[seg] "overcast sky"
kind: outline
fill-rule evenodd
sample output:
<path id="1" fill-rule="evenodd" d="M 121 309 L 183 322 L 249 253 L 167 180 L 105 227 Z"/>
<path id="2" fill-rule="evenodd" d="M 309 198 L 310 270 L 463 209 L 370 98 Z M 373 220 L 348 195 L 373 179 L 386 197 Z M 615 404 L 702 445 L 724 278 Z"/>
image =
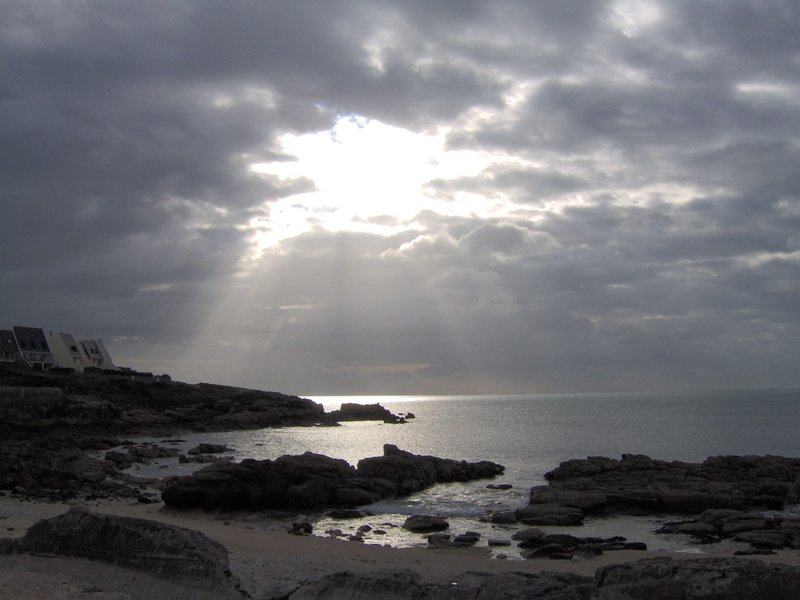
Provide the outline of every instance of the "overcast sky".
<path id="1" fill-rule="evenodd" d="M 800 386 L 800 3 L 793 0 L 491 0 L 98 1 L 0 0 L 0 328 L 24 324 L 104 339 L 116 363 L 192 381 L 211 381 L 307 395 L 681 390 Z"/>

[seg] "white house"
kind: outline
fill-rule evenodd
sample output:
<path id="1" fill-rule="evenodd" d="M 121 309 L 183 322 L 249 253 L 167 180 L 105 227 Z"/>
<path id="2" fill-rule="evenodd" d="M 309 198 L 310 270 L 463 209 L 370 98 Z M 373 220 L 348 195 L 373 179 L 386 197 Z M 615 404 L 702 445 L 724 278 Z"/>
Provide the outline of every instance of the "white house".
<path id="1" fill-rule="evenodd" d="M 78 372 L 83 372 L 89 357 L 85 358 L 82 349 L 71 334 L 53 332 L 49 331 L 47 335 L 48 343 L 53 354 L 56 366 L 73 369 Z"/>
<path id="2" fill-rule="evenodd" d="M 83 350 L 85 358 L 88 362 L 87 366 L 112 370 L 117 370 L 118 368 L 113 362 L 101 339 L 97 340 L 81 340 L 80 345 Z"/>

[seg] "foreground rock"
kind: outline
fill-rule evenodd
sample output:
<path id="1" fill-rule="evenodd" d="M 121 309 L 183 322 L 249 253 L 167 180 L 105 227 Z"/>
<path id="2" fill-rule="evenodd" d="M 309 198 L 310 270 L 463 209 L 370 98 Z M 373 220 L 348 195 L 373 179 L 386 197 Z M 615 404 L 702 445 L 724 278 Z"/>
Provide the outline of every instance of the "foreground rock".
<path id="1" fill-rule="evenodd" d="M 183 509 L 199 507 L 207 509 L 262 509 L 269 508 L 301 509 L 346 508 L 373 503 L 384 498 L 407 495 L 438 483 L 471 480 L 492 477 L 505 471 L 501 465 L 485 461 L 472 463 L 429 456 L 417 456 L 387 444 L 384 448 L 384 456 L 362 459 L 354 469 L 346 461 L 308 452 L 299 456 L 283 456 L 275 460 L 245 460 L 237 464 L 215 463 L 191 475 L 178 478 L 164 489 L 162 497 L 168 507 Z"/>
<path id="2" fill-rule="evenodd" d="M 74 508 L 63 515 L 35 523 L 22 539 L 14 543 L 13 551 L 38 555 L 78 557 L 142 571 L 154 576 L 169 579 L 176 579 L 205 587 L 218 587 L 223 591 L 233 589 L 236 583 L 229 570 L 227 551 L 223 546 L 196 531 L 141 519 L 98 514 L 79 508 Z"/>
<path id="3" fill-rule="evenodd" d="M 501 574 L 467 573 L 442 583 L 429 583 L 409 570 L 361 574 L 350 572 L 335 573 L 305 584 L 287 596 L 291 600 L 307 600 L 319 598 L 369 598 L 373 600 L 396 600 L 412 598 L 416 600 L 465 600 L 502 598 L 508 600 L 749 600 L 764 598 L 771 600 L 794 600 L 800 596 L 800 568 L 739 559 L 672 560 L 667 557 L 611 566 L 598 570 L 594 578 L 562 573 L 505 573 Z"/>
<path id="4" fill-rule="evenodd" d="M 531 488 L 529 505 L 518 514 L 521 521 L 532 525 L 579 524 L 587 514 L 612 514 L 681 513 L 698 514 L 709 509 L 751 510 L 756 509 L 781 509 L 785 504 L 800 502 L 800 459 L 771 456 L 721 456 L 708 458 L 703 463 L 667 462 L 640 455 L 623 455 L 621 460 L 599 457 L 567 461 L 545 475 L 549 485 Z"/>

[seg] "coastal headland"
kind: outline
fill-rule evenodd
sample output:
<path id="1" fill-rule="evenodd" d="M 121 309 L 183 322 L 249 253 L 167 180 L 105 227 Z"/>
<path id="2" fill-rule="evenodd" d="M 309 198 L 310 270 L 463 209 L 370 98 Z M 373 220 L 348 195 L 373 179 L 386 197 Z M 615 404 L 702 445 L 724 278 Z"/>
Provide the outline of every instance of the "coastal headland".
<path id="1" fill-rule="evenodd" d="M 411 494 L 441 483 L 495 478 L 504 468 L 490 461 L 466 462 L 453 457 L 420 456 L 387 444 L 383 454 L 352 465 L 340 459 L 313 453 L 234 463 L 220 458 L 225 448 L 203 443 L 181 456 L 168 445 L 124 445 L 127 437 L 293 426 L 331 426 L 350 417 L 402 423 L 400 416 L 344 407 L 333 416 L 311 400 L 281 394 L 206 384 L 194 385 L 119 376 L 36 373 L 12 367 L 0 369 L 0 589 L 14 598 L 292 598 L 606 598 L 800 598 L 800 520 L 779 512 L 800 499 L 800 460 L 780 457 L 711 457 L 701 463 L 666 462 L 639 455 L 623 455 L 620 459 L 595 457 L 564 462 L 546 475 L 547 485 L 532 487 L 528 505 L 485 516 L 508 533 L 487 542 L 493 546 L 515 545 L 526 560 L 497 560 L 477 533 L 449 531 L 447 521 L 432 515 L 417 515 L 404 523 L 386 523 L 416 532 L 428 547 L 396 548 L 384 546 L 374 528 L 362 523 L 372 501 Z M 580 523 L 589 516 L 621 514 L 682 514 L 663 526 L 662 535 L 685 535 L 714 549 L 704 554 L 650 552 L 635 540 L 558 534 L 559 525 Z M 161 456 L 207 464 L 191 475 L 158 479 L 131 476 L 129 465 Z M 354 521 L 354 532 L 319 532 L 297 516 L 331 509 Z"/>

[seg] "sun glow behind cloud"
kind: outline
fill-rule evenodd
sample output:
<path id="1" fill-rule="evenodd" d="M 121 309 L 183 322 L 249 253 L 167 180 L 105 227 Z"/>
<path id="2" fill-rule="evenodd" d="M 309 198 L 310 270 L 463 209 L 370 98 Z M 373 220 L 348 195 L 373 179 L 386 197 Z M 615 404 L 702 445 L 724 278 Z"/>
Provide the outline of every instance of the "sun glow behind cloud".
<path id="1" fill-rule="evenodd" d="M 339 117 L 331 130 L 302 135 L 286 134 L 281 140 L 284 151 L 297 159 L 290 162 L 257 163 L 250 166 L 254 172 L 287 179 L 305 177 L 314 182 L 316 190 L 283 198 L 269 204 L 269 219 L 253 222 L 258 253 L 274 247 L 282 240 L 314 229 L 360 231 L 389 234 L 405 228 L 422 210 L 433 209 L 442 214 L 469 214 L 484 215 L 497 212 L 497 200 L 471 194 L 462 194 L 454 198 L 441 198 L 426 184 L 435 179 L 445 179 L 479 175 L 495 158 L 485 153 L 466 150 L 445 150 L 445 133 L 421 134 L 354 115 Z"/>

